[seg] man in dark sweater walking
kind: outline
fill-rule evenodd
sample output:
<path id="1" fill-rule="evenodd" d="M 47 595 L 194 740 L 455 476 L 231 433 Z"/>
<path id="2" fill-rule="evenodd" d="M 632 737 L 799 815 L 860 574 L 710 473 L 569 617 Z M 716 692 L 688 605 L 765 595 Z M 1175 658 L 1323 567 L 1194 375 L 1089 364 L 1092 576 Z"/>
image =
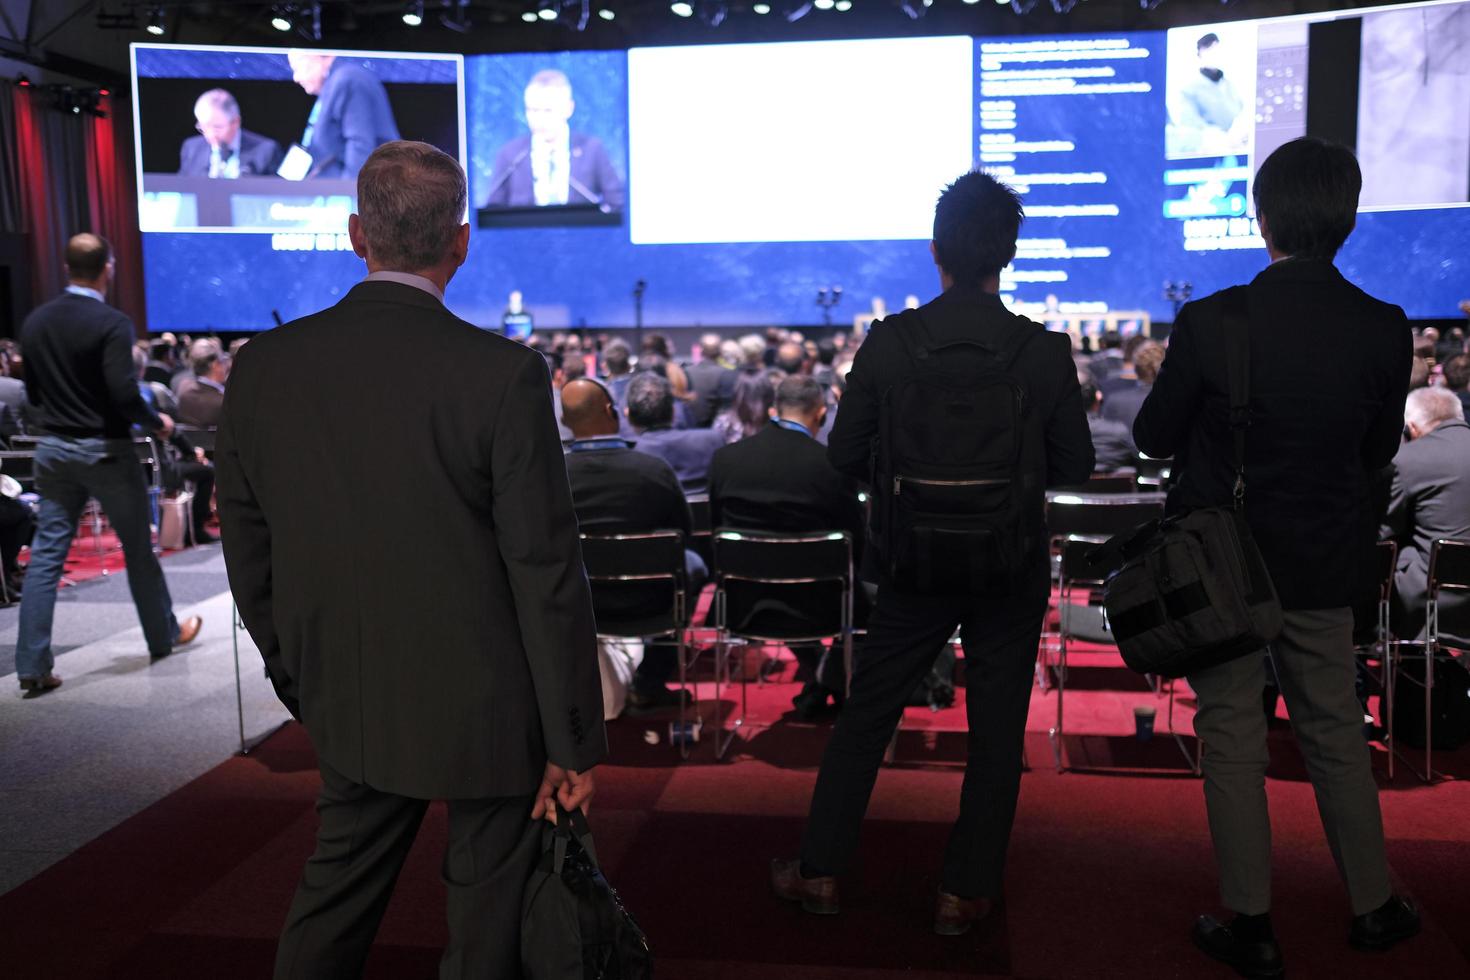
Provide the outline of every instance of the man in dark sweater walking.
<path id="1" fill-rule="evenodd" d="M 198 616 L 178 624 L 163 572 L 152 549 L 147 492 L 131 435 L 132 424 L 168 436 L 174 422 L 145 405 L 134 374 L 132 348 L 136 335 L 129 317 L 105 304 L 105 294 L 115 271 L 109 243 L 94 234 L 79 234 L 69 241 L 65 256 L 69 282 L 66 292 L 33 311 L 22 326 L 22 347 L 27 366 L 28 391 L 40 436 L 35 464 L 41 506 L 20 612 L 16 659 L 20 688 L 35 696 L 57 688 L 62 680 L 54 674 L 51 634 L 57 588 L 81 512 L 90 498 L 99 501 L 123 547 L 129 583 L 151 657 L 155 660 L 194 640 L 203 622 Z"/>

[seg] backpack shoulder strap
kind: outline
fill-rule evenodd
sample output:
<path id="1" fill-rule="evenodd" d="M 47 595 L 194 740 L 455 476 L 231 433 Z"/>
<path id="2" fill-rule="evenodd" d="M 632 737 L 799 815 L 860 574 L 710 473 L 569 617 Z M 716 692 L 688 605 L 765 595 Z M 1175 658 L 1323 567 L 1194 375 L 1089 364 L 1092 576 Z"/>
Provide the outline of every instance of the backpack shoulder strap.
<path id="1" fill-rule="evenodd" d="M 1224 299 L 1222 317 L 1229 400 L 1229 425 L 1232 433 L 1235 480 L 1233 492 L 1235 505 L 1238 509 L 1243 503 L 1245 491 L 1245 450 L 1246 432 L 1251 422 L 1249 402 L 1250 383 L 1249 336 L 1250 304 L 1250 290 L 1247 285 L 1231 291 Z"/>

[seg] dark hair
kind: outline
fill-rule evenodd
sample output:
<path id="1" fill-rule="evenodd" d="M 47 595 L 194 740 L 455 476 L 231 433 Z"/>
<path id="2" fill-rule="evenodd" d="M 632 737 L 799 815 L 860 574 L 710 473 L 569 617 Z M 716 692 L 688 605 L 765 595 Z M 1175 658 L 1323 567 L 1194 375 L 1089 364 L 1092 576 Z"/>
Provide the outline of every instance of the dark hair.
<path id="1" fill-rule="evenodd" d="M 835 360 L 837 352 L 837 347 L 835 342 L 830 338 L 825 338 L 817 343 L 818 362 L 825 366 L 831 366 Z"/>
<path id="2" fill-rule="evenodd" d="M 651 373 L 667 379 L 667 360 L 659 355 L 645 352 L 638 360 L 638 373 Z"/>
<path id="3" fill-rule="evenodd" d="M 672 424 L 674 411 L 674 400 L 670 384 L 663 376 L 650 372 L 642 371 L 632 377 L 625 394 L 627 414 L 630 423 L 639 428 L 643 429 Z"/>
<path id="4" fill-rule="evenodd" d="M 1350 149 L 1310 136 L 1293 139 L 1274 150 L 1262 164 L 1256 176 L 1253 190 L 1256 208 L 1274 250 L 1283 255 L 1332 259 L 1354 230 L 1362 178 L 1358 164 Z"/>
<path id="5" fill-rule="evenodd" d="M 670 344 L 667 337 L 658 333 L 650 333 L 643 338 L 641 345 L 641 352 L 655 354 L 665 358 L 671 358 Z"/>
<path id="6" fill-rule="evenodd" d="M 792 375 L 801 372 L 805 359 L 805 352 L 801 345 L 791 341 L 785 341 L 777 349 L 775 366 L 787 374 Z"/>
<path id="7" fill-rule="evenodd" d="M 1023 211 L 1019 196 L 1009 187 L 984 172 L 973 171 L 960 177 L 943 191 L 936 206 L 933 236 L 936 259 L 945 272 L 958 284 L 973 285 L 990 276 L 998 274 L 1014 257 Z"/>
<path id="8" fill-rule="evenodd" d="M 603 361 L 606 372 L 610 375 L 627 373 L 629 369 L 631 352 L 627 344 L 620 341 L 611 341 L 603 351 Z"/>
<path id="9" fill-rule="evenodd" d="M 743 436 L 750 436 L 768 423 L 769 411 L 774 402 L 775 388 L 766 372 L 756 373 L 743 373 L 737 378 L 732 398 L 731 411 L 741 426 Z"/>
<path id="10" fill-rule="evenodd" d="M 1443 375 L 1446 386 L 1455 391 L 1465 391 L 1470 384 L 1470 354 L 1460 354 L 1447 359 L 1443 366 Z"/>
<path id="11" fill-rule="evenodd" d="M 810 375 L 790 375 L 781 381 L 775 392 L 774 404 L 778 412 L 793 410 L 803 413 L 813 413 L 825 403 L 825 397 L 822 386 Z"/>
<path id="12" fill-rule="evenodd" d="M 1091 412 L 1096 407 L 1100 389 L 1090 376 L 1081 380 L 1080 388 L 1084 411 Z"/>
<path id="13" fill-rule="evenodd" d="M 102 274 L 112 256 L 110 244 L 100 236 L 88 234 L 80 234 L 69 240 L 65 253 L 65 265 L 71 277 L 87 281 L 93 280 Z"/>
<path id="14" fill-rule="evenodd" d="M 563 357 L 561 368 L 564 381 L 571 381 L 585 378 L 587 374 L 585 360 L 580 356 Z"/>
<path id="15" fill-rule="evenodd" d="M 1197 53 L 1208 47 L 1211 47 L 1221 42 L 1217 34 L 1210 32 L 1199 38 L 1196 45 Z"/>

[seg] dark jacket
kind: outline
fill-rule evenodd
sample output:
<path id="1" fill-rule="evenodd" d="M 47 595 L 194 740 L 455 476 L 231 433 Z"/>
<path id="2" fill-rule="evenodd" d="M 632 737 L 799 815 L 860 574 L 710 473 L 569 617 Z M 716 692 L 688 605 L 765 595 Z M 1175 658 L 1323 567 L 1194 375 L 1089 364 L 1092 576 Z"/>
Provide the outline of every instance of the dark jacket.
<path id="1" fill-rule="evenodd" d="M 1109 473 L 1134 464 L 1136 455 L 1129 427 L 1120 422 L 1108 419 L 1096 414 L 1088 414 L 1088 424 L 1095 455 L 1095 470 L 1100 473 Z"/>
<path id="2" fill-rule="evenodd" d="M 195 383 L 183 389 L 177 399 L 179 415 L 178 421 L 201 428 L 213 428 L 218 427 L 224 399 L 224 394 L 217 389 L 196 379 Z"/>
<path id="3" fill-rule="evenodd" d="M 309 176 L 328 178 L 355 178 L 372 151 L 384 143 L 399 139 L 399 131 L 383 84 L 376 74 L 364 68 L 340 59 L 332 65 L 313 109 L 309 143 L 303 144 L 313 157 Z"/>
<path id="4" fill-rule="evenodd" d="M 275 175 L 281 164 L 284 154 L 279 144 L 273 140 L 242 128 L 240 132 L 239 163 L 240 176 L 259 175 Z M 179 175 L 208 176 L 210 167 L 211 148 L 208 142 L 202 135 L 187 138 L 181 146 Z"/>
<path id="5" fill-rule="evenodd" d="M 593 618 L 563 457 L 551 411 L 549 375 L 540 354 L 456 318 L 431 295 L 406 284 L 365 281 L 334 307 L 262 334 L 245 347 L 234 366 L 217 445 L 218 499 L 225 556 L 233 594 L 283 701 L 303 720 L 320 757 L 345 776 L 386 792 L 419 798 L 472 798 L 528 794 L 537 788 L 546 760 L 581 771 L 600 761 L 606 750 Z M 408 346 L 422 351 L 405 366 L 404 393 L 390 400 L 357 379 L 371 375 L 379 352 Z"/>
<path id="6" fill-rule="evenodd" d="M 1135 381 L 1129 381 L 1105 391 L 1101 412 L 1103 418 L 1123 425 L 1130 431 L 1139 411 L 1151 388 L 1151 384 L 1145 384 Z"/>
<path id="7" fill-rule="evenodd" d="M 1263 269 L 1250 286 L 1250 423 L 1246 443 L 1246 515 L 1285 609 L 1344 608 L 1372 583 L 1371 553 L 1378 523 L 1368 504 L 1368 474 L 1390 463 L 1399 445 L 1411 359 L 1410 332 L 1402 310 L 1372 298 L 1345 280 L 1329 261 L 1289 258 Z M 1175 457 L 1169 512 L 1230 503 L 1234 481 L 1222 315 L 1230 289 L 1185 306 L 1173 326 L 1167 359 L 1133 427 L 1136 444 L 1143 453 L 1156 458 Z"/>
<path id="8" fill-rule="evenodd" d="M 715 416 L 732 402 L 738 373 L 733 370 L 725 368 L 714 361 L 705 359 L 686 369 L 691 391 L 695 397 L 689 405 L 692 424 L 697 427 L 709 427 Z"/>
<path id="9" fill-rule="evenodd" d="M 703 491 L 707 485 L 710 465 L 715 451 L 724 445 L 723 437 L 717 432 L 707 429 L 684 429 L 660 428 L 647 430 L 636 436 L 635 450 L 661 458 L 673 468 L 685 492 Z"/>
<path id="10" fill-rule="evenodd" d="M 1428 566 L 1434 541 L 1441 538 L 1470 540 L 1470 426 L 1462 421 L 1447 421 L 1414 441 L 1404 443 L 1394 458 L 1392 491 L 1383 536 L 1395 539 L 1399 545 L 1395 586 L 1398 598 L 1415 627 L 1422 625 L 1427 594 Z M 1442 627 L 1470 639 L 1470 598 L 1463 592 L 1444 591 L 1439 605 Z"/>
<path id="11" fill-rule="evenodd" d="M 848 531 L 852 536 L 855 549 L 861 549 L 863 538 L 863 514 L 855 481 L 832 468 L 823 445 L 804 433 L 772 424 L 751 436 L 717 450 L 711 467 L 709 491 L 712 527 L 793 532 L 831 530 Z"/>
<path id="12" fill-rule="evenodd" d="M 672 529 L 683 531 L 687 539 L 692 529 L 692 519 L 689 507 L 674 471 L 663 459 L 637 452 L 625 444 L 625 448 L 610 448 L 568 452 L 566 458 L 567 473 L 578 523 L 583 532 L 633 532 Z"/>
<path id="13" fill-rule="evenodd" d="M 26 365 L 27 392 L 37 432 L 73 438 L 131 438 L 131 426 L 137 424 L 152 432 L 162 427 L 160 418 L 146 405 L 138 389 L 132 350 L 137 337 L 132 321 L 120 311 L 89 296 L 64 293 L 33 311 L 22 325 L 22 350 Z"/>
<path id="14" fill-rule="evenodd" d="M 857 354 L 840 404 L 842 408 L 828 440 L 828 458 L 836 469 L 866 481 L 873 442 L 878 433 L 881 402 L 887 388 L 916 371 L 914 361 L 898 332 L 913 330 L 912 317 L 919 315 L 936 346 L 960 337 L 971 337 L 994 348 L 1003 347 L 1017 329 L 1042 331 L 1042 327 L 1008 312 L 998 297 L 973 287 L 955 286 L 916 311 L 905 311 L 875 323 Z M 1032 497 L 1026 502 L 1040 532 L 1044 522 L 1044 488 L 1084 482 L 1093 470 L 1094 454 L 1068 336 L 1043 331 L 1026 345 L 1012 369 L 1027 395 L 1026 433 L 1028 458 L 1035 460 Z M 946 370 L 965 370 L 978 363 L 979 352 L 961 348 L 936 354 L 947 361 Z"/>
<path id="15" fill-rule="evenodd" d="M 570 175 L 567 204 L 572 205 L 604 204 L 616 211 L 623 209 L 625 198 L 623 185 L 600 139 L 573 131 L 569 136 Z M 528 133 L 509 141 L 498 150 L 493 163 L 491 188 L 482 207 L 530 207 L 535 205 L 534 182 L 531 158 L 531 138 Z"/>

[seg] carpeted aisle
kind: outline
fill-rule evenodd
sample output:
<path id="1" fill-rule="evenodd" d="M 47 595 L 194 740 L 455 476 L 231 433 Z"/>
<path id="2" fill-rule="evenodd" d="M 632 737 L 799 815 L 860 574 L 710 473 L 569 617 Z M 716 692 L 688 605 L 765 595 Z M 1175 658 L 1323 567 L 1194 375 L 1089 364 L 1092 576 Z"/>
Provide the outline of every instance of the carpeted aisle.
<path id="1" fill-rule="evenodd" d="M 1054 693 L 1035 693 L 1027 749 L 1033 769 L 1024 778 L 1004 913 L 972 936 L 944 940 L 929 933 L 937 866 L 960 783 L 962 710 L 909 710 L 895 764 L 881 775 L 864 838 L 861 865 L 844 885 L 842 915 L 829 919 L 810 918 L 769 898 L 764 875 L 768 857 L 793 853 L 827 729 L 783 717 L 792 684 L 751 687 L 751 723 L 728 763 L 714 764 L 707 739 L 687 764 L 673 766 L 665 719 L 612 724 L 613 760 L 598 770 L 600 789 L 591 816 L 605 868 L 652 939 L 660 977 L 687 980 L 763 977 L 809 980 L 945 980 L 959 977 L 1078 978 L 1231 976 L 1198 957 L 1186 939 L 1192 916 L 1214 904 L 1212 863 L 1199 781 L 1158 771 L 1122 774 L 1055 773 L 1045 732 L 1055 715 Z M 269 975 L 275 938 L 315 828 L 313 753 L 301 727 L 292 725 L 247 757 L 233 757 L 0 899 L 0 969 L 7 978 L 259 978 Z M 1402 773 L 1383 793 L 1391 859 L 1399 884 L 1425 904 L 1424 935 L 1386 957 L 1354 953 L 1345 946 L 1347 909 L 1288 730 L 1273 732 L 1272 806 L 1276 837 L 1276 918 L 1293 977 L 1453 977 L 1470 975 L 1470 930 L 1466 929 L 1470 784 L 1452 780 L 1425 788 Z M 434 807 L 398 887 L 367 971 L 374 978 L 432 977 L 445 932 L 438 864 L 445 831 L 444 810 Z M 1122 759 L 1134 701 L 1153 697 L 1124 672 L 1099 669 L 1092 683 L 1067 692 L 1075 757 Z M 1158 770 L 1181 761 L 1171 741 L 1158 738 L 1128 760 Z M 1443 757 L 1449 771 L 1470 776 L 1470 751 Z"/>

